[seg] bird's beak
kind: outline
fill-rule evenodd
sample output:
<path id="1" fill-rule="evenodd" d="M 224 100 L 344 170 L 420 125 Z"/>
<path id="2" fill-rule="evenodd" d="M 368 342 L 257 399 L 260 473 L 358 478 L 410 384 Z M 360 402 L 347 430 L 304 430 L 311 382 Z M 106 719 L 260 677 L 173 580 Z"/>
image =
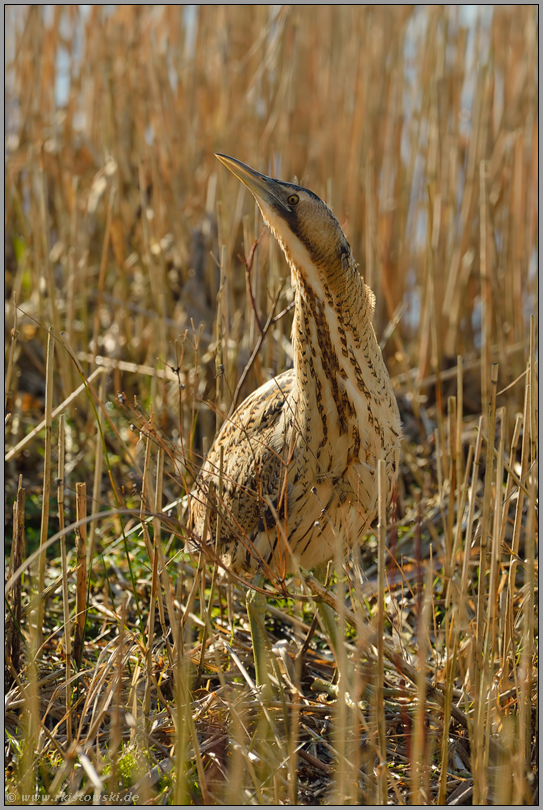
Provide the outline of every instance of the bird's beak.
<path id="1" fill-rule="evenodd" d="M 290 211 L 290 208 L 277 192 L 278 181 L 268 177 L 258 172 L 247 165 L 227 155 L 216 153 L 215 156 L 249 189 L 256 199 L 259 204 L 267 206 L 272 205 L 279 206 L 286 211 Z"/>

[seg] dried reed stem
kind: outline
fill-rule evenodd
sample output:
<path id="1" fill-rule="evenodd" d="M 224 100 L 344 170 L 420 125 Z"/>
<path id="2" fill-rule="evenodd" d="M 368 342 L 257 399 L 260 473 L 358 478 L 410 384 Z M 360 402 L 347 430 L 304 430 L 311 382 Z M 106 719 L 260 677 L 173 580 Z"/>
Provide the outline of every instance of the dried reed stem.
<path id="1" fill-rule="evenodd" d="M 426 706 L 426 683 L 425 672 L 427 665 L 427 630 L 431 613 L 432 599 L 432 571 L 430 566 L 426 574 L 422 608 L 418 620 L 417 636 L 418 662 L 416 680 L 417 700 L 411 740 L 411 803 L 415 806 L 424 804 L 428 801 L 424 788 L 426 777 L 424 764 L 425 760 L 426 742 L 425 724 Z"/>
<path id="2" fill-rule="evenodd" d="M 491 369 L 488 408 L 487 414 L 488 432 L 485 472 L 485 482 L 481 528 L 478 587 L 477 600 L 476 642 L 474 668 L 474 679 L 475 699 L 473 733 L 473 747 L 474 803 L 487 802 L 488 788 L 486 765 L 488 748 L 485 744 L 485 713 L 487 705 L 489 681 L 488 663 L 484 656 L 484 640 L 489 626 L 487 586 L 488 563 L 487 554 L 490 525 L 490 515 L 493 492 L 494 441 L 496 425 L 496 400 L 498 376 L 498 364 L 493 364 Z"/>
<path id="3" fill-rule="evenodd" d="M 13 296 L 13 325 L 10 336 L 10 344 L 7 365 L 5 375 L 5 409 L 7 409 L 8 400 L 10 395 L 10 387 L 12 374 L 14 363 L 17 340 L 19 335 L 17 327 L 17 302 L 16 294 L 14 291 Z"/>
<path id="4" fill-rule="evenodd" d="M 386 570 L 385 561 L 386 539 L 386 469 L 384 460 L 379 458 L 377 471 L 378 481 L 379 512 L 378 517 L 378 600 L 377 625 L 377 670 L 376 693 L 376 707 L 379 761 L 377 769 L 377 786 L 378 804 L 382 806 L 387 804 L 387 766 L 386 743 L 386 729 L 384 707 L 384 653 L 385 631 L 385 582 Z"/>
<path id="5" fill-rule="evenodd" d="M 51 480 L 52 416 L 53 380 L 54 343 L 52 327 L 48 332 L 46 369 L 45 407 L 44 468 L 42 498 L 42 511 L 40 535 L 40 548 L 44 547 L 48 538 L 49 510 L 49 504 Z M 36 638 L 36 650 L 40 650 L 43 628 L 44 606 L 41 600 L 37 607 L 35 628 Z M 37 591 L 38 595 L 44 591 L 45 571 L 47 560 L 45 552 L 38 557 Z"/>
<path id="6" fill-rule="evenodd" d="M 12 672 L 18 673 L 20 668 L 20 655 L 22 638 L 21 625 L 21 595 L 22 585 L 20 576 L 15 583 L 8 600 L 8 610 L 5 627 L 5 649 Z M 25 541 L 24 529 L 25 525 L 25 490 L 22 486 L 22 476 L 20 476 L 17 491 L 17 497 L 13 507 L 13 534 L 8 573 L 8 580 L 17 571 L 21 564 L 24 555 Z"/>
<path id="7" fill-rule="evenodd" d="M 80 666 L 83 650 L 87 603 L 87 551 L 86 547 L 87 535 L 87 524 L 84 522 L 87 514 L 86 483 L 77 482 L 76 487 L 76 519 L 77 523 L 75 536 L 77 571 L 76 588 L 76 603 L 75 626 L 73 653 L 74 661 Z"/>
<path id="8" fill-rule="evenodd" d="M 96 443 L 95 443 L 93 489 L 93 494 L 91 504 L 91 513 L 97 514 L 100 510 L 104 452 L 103 441 L 104 412 L 102 407 L 97 407 Z M 96 533 L 98 525 L 98 520 L 91 522 L 89 527 L 88 554 L 87 565 L 90 571 L 93 566 L 94 557 L 96 542 Z M 106 377 L 103 373 L 99 378 L 98 393 L 98 404 L 103 403 L 105 399 L 106 381 Z"/>
<path id="9" fill-rule="evenodd" d="M 62 596 L 64 627 L 64 637 L 66 684 L 70 682 L 72 648 L 71 641 L 71 633 L 70 610 L 68 586 L 68 571 L 66 547 L 66 535 L 62 533 L 60 540 L 62 575 Z M 59 418 L 58 449 L 57 500 L 59 530 L 64 533 L 65 523 L 64 503 L 65 487 L 65 447 L 66 443 L 65 428 L 65 415 L 61 414 Z M 71 743 L 72 735 L 71 690 L 66 686 L 66 724 L 67 744 Z"/>

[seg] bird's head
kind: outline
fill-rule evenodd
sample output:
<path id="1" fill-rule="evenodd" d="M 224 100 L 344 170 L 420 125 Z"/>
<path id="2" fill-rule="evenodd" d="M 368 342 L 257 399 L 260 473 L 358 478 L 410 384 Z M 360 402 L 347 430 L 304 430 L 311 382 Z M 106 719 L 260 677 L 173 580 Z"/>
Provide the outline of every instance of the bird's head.
<path id="1" fill-rule="evenodd" d="M 281 246 L 297 280 L 309 282 L 310 286 L 329 288 L 345 281 L 345 273 L 356 270 L 349 244 L 337 220 L 328 206 L 313 192 L 297 185 L 268 177 L 237 160 L 226 155 L 216 154 L 217 158 L 237 177 L 244 183 L 254 196 L 265 220 Z"/>

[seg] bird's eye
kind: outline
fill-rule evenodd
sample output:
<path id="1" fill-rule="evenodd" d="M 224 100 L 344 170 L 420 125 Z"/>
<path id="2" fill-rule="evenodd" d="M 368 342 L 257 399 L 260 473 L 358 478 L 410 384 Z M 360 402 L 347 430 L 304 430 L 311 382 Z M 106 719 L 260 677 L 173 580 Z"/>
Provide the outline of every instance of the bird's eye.
<path id="1" fill-rule="evenodd" d="M 299 196 L 296 194 L 292 194 L 287 198 L 287 202 L 291 205 L 293 206 L 298 204 L 299 200 Z"/>

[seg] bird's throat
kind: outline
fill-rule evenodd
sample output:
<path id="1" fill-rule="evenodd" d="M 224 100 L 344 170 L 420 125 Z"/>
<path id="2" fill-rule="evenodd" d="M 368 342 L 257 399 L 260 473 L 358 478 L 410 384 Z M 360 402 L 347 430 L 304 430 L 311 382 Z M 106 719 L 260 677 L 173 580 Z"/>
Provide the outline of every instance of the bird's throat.
<path id="1" fill-rule="evenodd" d="M 325 286 L 312 285 L 306 277 L 298 276 L 292 338 L 300 414 L 305 411 L 312 416 L 306 432 L 317 457 L 325 455 L 325 448 L 343 446 L 344 450 L 340 455 L 346 468 L 361 463 L 376 467 L 377 458 L 388 455 L 390 446 L 397 443 L 400 430 L 399 417 L 391 383 L 373 327 L 373 295 L 355 269 L 347 283 Z"/>

